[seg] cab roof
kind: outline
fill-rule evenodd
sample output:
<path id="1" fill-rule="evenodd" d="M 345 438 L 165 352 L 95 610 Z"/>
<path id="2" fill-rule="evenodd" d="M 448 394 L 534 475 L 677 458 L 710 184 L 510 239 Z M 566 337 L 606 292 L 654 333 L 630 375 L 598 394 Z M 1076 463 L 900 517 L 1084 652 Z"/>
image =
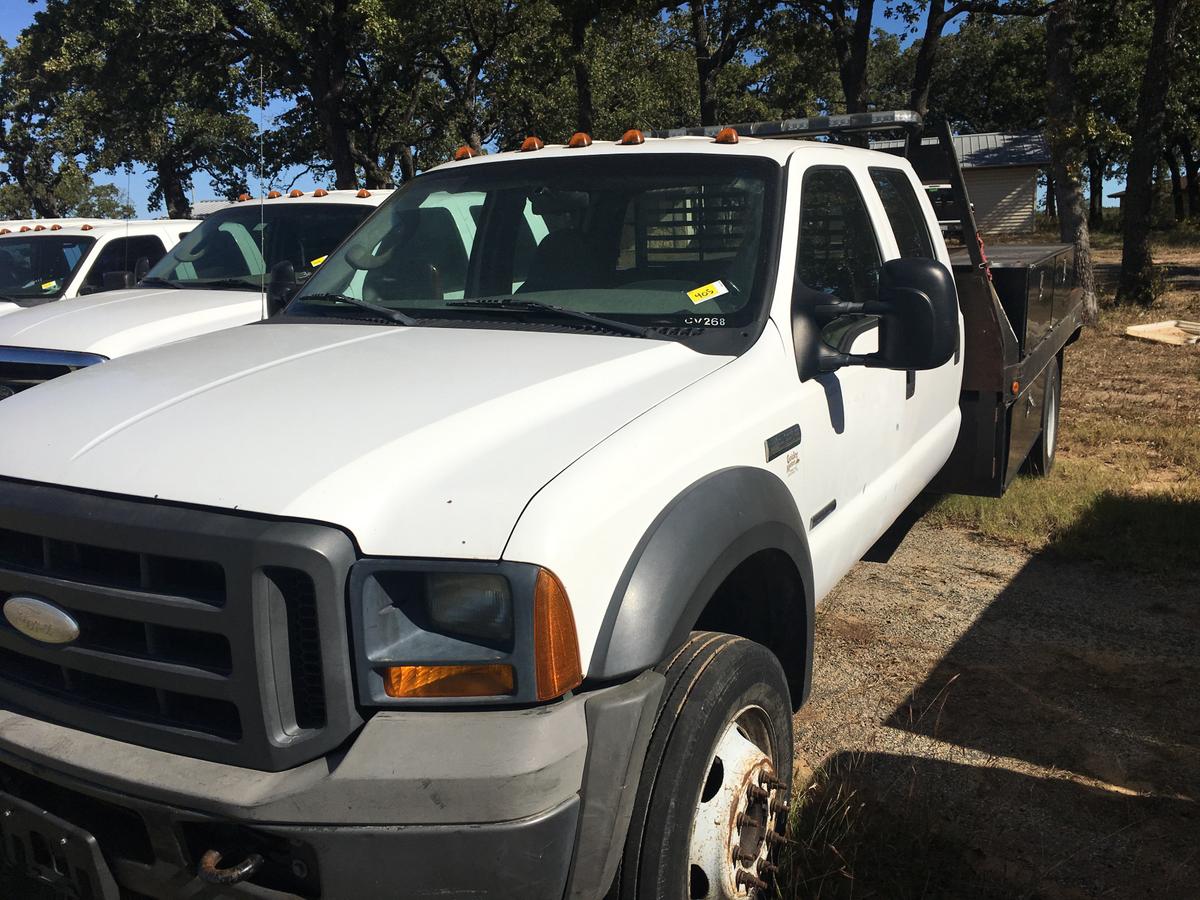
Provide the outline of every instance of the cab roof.
<path id="1" fill-rule="evenodd" d="M 736 143 L 719 143 L 709 136 L 682 135 L 667 137 L 644 136 L 642 143 L 636 144 L 596 140 L 586 147 L 569 147 L 564 144 L 546 144 L 540 149 L 527 151 L 511 150 L 447 162 L 430 171 L 448 170 L 455 167 L 497 163 L 503 161 L 556 158 L 577 158 L 599 155 L 648 155 L 685 154 L 766 158 L 784 165 L 793 154 L 816 151 L 833 151 L 858 156 L 864 155 L 871 160 L 887 159 L 894 165 L 897 157 L 893 155 L 842 144 L 793 138 L 763 138 L 740 136 Z"/>
<path id="2" fill-rule="evenodd" d="M 98 219 L 48 219 L 8 223 L 0 222 L 0 236 L 24 236 L 42 234 L 75 234 L 90 233 L 94 236 L 119 230 L 134 233 L 157 232 L 163 229 L 174 230 L 189 230 L 199 224 L 199 219 L 158 219 L 152 220 Z"/>

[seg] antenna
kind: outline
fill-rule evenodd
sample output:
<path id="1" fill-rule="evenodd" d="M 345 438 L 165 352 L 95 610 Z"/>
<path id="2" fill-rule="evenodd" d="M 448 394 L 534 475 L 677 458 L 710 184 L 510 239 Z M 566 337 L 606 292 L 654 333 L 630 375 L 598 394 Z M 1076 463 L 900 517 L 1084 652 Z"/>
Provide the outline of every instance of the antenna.
<path id="1" fill-rule="evenodd" d="M 265 98 L 263 64 L 260 60 L 259 109 L 259 148 L 258 171 L 260 218 L 259 234 L 260 255 L 264 269 L 262 280 L 260 284 L 261 318 L 265 320 L 269 314 L 267 299 L 267 280 L 270 276 L 267 265 L 267 260 L 265 252 L 265 192 L 264 181 L 265 159 L 264 130 L 265 108 Z"/>

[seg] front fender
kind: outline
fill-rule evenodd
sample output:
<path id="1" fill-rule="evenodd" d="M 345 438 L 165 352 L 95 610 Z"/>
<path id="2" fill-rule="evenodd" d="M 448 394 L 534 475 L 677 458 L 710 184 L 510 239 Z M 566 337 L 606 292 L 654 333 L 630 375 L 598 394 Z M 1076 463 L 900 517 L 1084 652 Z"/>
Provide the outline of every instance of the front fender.
<path id="1" fill-rule="evenodd" d="M 786 485 L 772 473 L 752 467 L 732 467 L 705 476 L 676 496 L 651 524 L 636 547 L 617 584 L 599 635 L 588 675 L 596 679 L 613 679 L 628 676 L 657 665 L 671 649 L 681 644 L 720 585 L 737 566 L 753 554 L 765 550 L 781 550 L 791 558 L 803 582 L 805 607 L 802 628 L 807 635 L 806 659 L 811 659 L 814 592 L 811 558 L 800 515 Z"/>

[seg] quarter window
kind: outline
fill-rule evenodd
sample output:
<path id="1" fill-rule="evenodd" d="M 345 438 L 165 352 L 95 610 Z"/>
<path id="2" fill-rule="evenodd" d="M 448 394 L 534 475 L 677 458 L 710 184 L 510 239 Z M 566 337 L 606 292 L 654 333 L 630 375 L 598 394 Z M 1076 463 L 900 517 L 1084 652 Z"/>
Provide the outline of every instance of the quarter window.
<path id="1" fill-rule="evenodd" d="M 911 182 L 903 170 L 886 168 L 870 168 L 870 174 L 884 208 L 902 257 L 936 258 L 923 212 Z"/>
<path id="2" fill-rule="evenodd" d="M 797 279 L 811 289 L 835 295 L 842 301 L 866 302 L 877 298 L 881 259 L 872 222 L 854 177 L 847 169 L 830 167 L 809 169 L 802 184 L 800 233 L 797 257 Z"/>

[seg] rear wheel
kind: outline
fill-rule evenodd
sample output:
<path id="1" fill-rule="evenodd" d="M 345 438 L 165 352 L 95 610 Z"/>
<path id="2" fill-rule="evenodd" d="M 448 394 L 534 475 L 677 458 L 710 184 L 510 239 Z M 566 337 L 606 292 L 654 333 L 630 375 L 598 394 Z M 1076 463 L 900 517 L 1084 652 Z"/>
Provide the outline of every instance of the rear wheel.
<path id="1" fill-rule="evenodd" d="M 1042 431 L 1029 455 L 1029 470 L 1036 476 L 1047 476 L 1053 468 L 1056 452 L 1061 392 L 1061 377 L 1058 359 L 1052 358 L 1046 370 L 1046 382 L 1043 398 L 1042 421 Z"/>
<path id="2" fill-rule="evenodd" d="M 614 895 L 625 900 L 704 898 L 739 900 L 769 897 L 778 848 L 784 841 L 792 763 L 792 718 L 786 678 L 778 659 L 764 646 L 733 635 L 696 631 L 670 661 L 659 667 L 667 680 L 643 769 Z"/>

